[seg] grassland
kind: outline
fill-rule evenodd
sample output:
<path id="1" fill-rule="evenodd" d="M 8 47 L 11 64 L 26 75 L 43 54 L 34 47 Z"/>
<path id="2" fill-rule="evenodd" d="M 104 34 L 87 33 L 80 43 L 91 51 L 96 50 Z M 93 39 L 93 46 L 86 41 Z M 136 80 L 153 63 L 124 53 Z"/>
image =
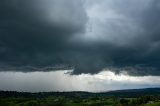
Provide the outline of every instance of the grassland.
<path id="1" fill-rule="evenodd" d="M 109 92 L 98 93 L 80 92 L 48 92 L 34 93 L 20 92 L 0 91 L 0 106 L 160 106 L 160 89 L 145 89 L 141 90 L 128 90 Z"/>
<path id="2" fill-rule="evenodd" d="M 158 102 L 153 102 L 145 104 L 144 106 L 160 106 L 160 101 Z"/>

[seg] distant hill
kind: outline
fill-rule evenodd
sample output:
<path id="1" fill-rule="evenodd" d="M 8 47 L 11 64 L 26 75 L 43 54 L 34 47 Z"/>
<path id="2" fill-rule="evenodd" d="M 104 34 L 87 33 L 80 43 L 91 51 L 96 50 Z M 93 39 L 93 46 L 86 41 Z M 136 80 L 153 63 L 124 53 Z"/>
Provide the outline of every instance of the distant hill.
<path id="1" fill-rule="evenodd" d="M 118 90 L 106 92 L 93 93 L 89 92 L 76 91 L 70 92 L 44 92 L 34 93 L 24 92 L 8 91 L 0 91 L 0 97 L 26 97 L 31 98 L 29 97 L 40 98 L 44 98 L 50 96 L 62 96 L 72 98 L 85 98 L 93 96 L 92 97 L 96 96 L 95 97 L 99 96 L 104 97 L 136 97 L 144 95 L 155 95 L 160 96 L 160 88 L 147 88 L 145 89 L 134 89 L 122 90 Z"/>
<path id="2" fill-rule="evenodd" d="M 107 92 L 102 92 L 99 94 L 103 95 L 114 96 L 119 96 L 120 98 L 120 96 L 135 97 L 143 95 L 160 95 L 160 88 L 147 88 L 143 89 L 132 89 L 122 90 L 118 90 Z"/>

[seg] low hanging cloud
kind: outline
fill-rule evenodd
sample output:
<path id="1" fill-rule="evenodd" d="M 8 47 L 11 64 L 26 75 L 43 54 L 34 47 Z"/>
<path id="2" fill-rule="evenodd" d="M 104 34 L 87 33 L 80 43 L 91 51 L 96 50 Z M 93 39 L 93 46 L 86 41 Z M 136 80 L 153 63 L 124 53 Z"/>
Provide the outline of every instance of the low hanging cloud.
<path id="1" fill-rule="evenodd" d="M 0 72 L 0 89 L 2 90 L 30 92 L 40 92 L 59 91 L 80 91 L 99 92 L 104 92 L 113 90 L 128 89 L 132 89 L 153 87 L 160 87 L 160 77 L 158 76 L 130 76 L 123 73 L 119 74 L 121 75 L 117 75 L 112 72 L 108 70 L 103 71 L 97 74 L 92 75 L 88 74 L 74 75 L 65 74 L 68 72 L 71 72 L 71 70 L 60 70 L 62 71 L 46 72 L 32 72 L 28 73 L 16 72 Z"/>
<path id="2" fill-rule="evenodd" d="M 28 1 L 21 0 L 0 0 L 0 5 L 0 71 L 7 71 L 45 71 L 74 68 L 73 74 L 90 73 L 92 74 L 97 73 L 107 68 L 117 73 L 125 71 L 132 75 L 160 75 L 160 36 L 160 14 L 159 16 L 160 8 L 160 2 L 156 0 L 142 0 L 140 1 L 136 0 L 132 1 L 124 0 L 120 1 L 106 0 L 97 1 L 99 0 L 26 0 Z"/>

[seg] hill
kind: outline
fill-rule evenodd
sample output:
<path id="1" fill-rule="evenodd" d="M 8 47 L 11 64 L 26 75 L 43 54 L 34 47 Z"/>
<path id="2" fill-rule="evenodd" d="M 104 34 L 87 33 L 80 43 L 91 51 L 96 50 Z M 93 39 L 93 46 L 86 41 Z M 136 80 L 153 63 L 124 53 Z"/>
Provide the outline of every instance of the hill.
<path id="1" fill-rule="evenodd" d="M 95 93 L 89 92 L 76 91 L 70 92 L 42 92 L 34 93 L 26 92 L 6 91 L 0 91 L 0 106 L 160 106 L 160 88 L 148 88 L 144 89 L 136 89 L 124 90 L 120 90 L 105 92 L 99 92 Z"/>
<path id="2" fill-rule="evenodd" d="M 89 92 L 78 91 L 68 92 L 40 92 L 36 93 L 24 92 L 8 91 L 0 91 L 0 97 L 9 97 L 7 96 L 12 97 L 35 97 L 44 98 L 48 96 L 61 96 L 73 98 L 75 97 L 79 98 L 83 97 L 98 96 L 104 97 L 102 96 L 109 97 L 136 97 L 146 95 L 158 95 L 156 96 L 160 95 L 160 88 L 146 88 L 144 89 L 134 89 L 122 90 L 118 90 L 106 92 L 99 92 L 95 93 Z"/>

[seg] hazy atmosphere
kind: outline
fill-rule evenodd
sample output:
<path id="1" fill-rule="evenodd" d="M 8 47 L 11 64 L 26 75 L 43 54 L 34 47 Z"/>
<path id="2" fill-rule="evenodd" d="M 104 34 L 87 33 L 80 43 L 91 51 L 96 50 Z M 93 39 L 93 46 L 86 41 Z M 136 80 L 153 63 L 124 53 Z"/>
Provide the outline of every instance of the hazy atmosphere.
<path id="1" fill-rule="evenodd" d="M 64 71 L 44 72 L 33 72 L 29 73 L 15 72 L 0 72 L 0 89 L 2 90 L 13 91 L 38 92 L 57 91 L 81 91 L 98 92 L 109 91 L 126 89 L 130 89 L 149 88 L 160 87 L 160 77 L 158 76 L 142 76 L 144 77 L 129 76 L 124 73 L 122 73 L 119 75 L 115 75 L 113 72 L 109 71 L 103 71 L 97 74 L 93 75 L 88 74 L 74 75 L 67 74 L 67 72 L 71 72 L 72 71 L 62 70 Z"/>
<path id="2" fill-rule="evenodd" d="M 107 91 L 121 89 L 132 89 L 141 88 L 160 87 L 160 9 L 160 0 L 0 0 L 0 90 L 23 91 L 35 92 L 44 91 L 89 91 L 94 92 Z"/>

